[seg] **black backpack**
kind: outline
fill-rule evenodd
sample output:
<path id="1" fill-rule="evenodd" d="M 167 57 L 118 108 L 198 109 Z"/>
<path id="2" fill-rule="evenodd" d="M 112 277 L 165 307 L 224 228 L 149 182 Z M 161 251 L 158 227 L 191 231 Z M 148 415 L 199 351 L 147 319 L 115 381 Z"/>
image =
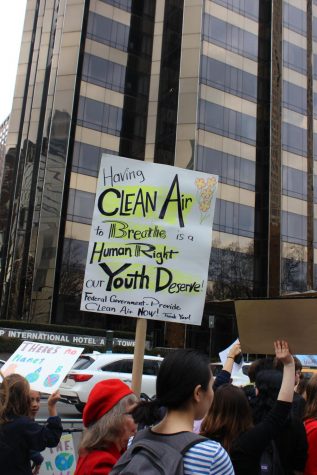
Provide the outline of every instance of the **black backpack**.
<path id="1" fill-rule="evenodd" d="M 285 475 L 285 474 L 276 444 L 272 439 L 270 443 L 263 452 L 261 456 L 261 469 L 260 474 L 263 475 Z"/>
<path id="2" fill-rule="evenodd" d="M 208 440 L 207 438 L 198 435 L 190 432 L 183 432 L 171 435 L 161 435 L 153 433 L 149 429 L 145 429 L 136 434 L 131 445 L 118 461 L 113 468 L 109 475 L 141 475 L 183 475 L 184 471 L 183 466 L 183 455 L 195 444 Z"/>

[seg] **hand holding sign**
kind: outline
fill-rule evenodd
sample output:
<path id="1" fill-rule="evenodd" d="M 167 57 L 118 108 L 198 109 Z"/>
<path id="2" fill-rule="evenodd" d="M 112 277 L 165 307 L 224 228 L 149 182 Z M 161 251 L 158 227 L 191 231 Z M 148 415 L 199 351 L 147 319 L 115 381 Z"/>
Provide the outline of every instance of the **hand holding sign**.
<path id="1" fill-rule="evenodd" d="M 60 392 L 57 390 L 50 395 L 47 402 L 48 406 L 48 410 L 50 417 L 57 416 L 57 412 L 56 405 L 60 398 Z"/>
<path id="2" fill-rule="evenodd" d="M 238 365 L 235 361 L 235 358 L 240 354 L 241 356 L 241 347 L 240 342 L 241 341 L 237 340 L 234 342 L 227 348 L 218 354 L 223 365 L 223 369 L 224 369 L 229 372 L 233 375 L 237 374 L 237 373 L 242 366 L 243 362 L 243 361 L 242 357 L 241 360 Z"/>

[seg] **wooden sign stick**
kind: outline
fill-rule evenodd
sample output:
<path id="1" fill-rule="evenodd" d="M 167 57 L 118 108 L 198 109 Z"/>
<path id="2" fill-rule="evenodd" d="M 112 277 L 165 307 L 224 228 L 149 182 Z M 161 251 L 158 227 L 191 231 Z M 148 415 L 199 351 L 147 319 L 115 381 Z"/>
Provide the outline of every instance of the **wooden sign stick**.
<path id="1" fill-rule="evenodd" d="M 142 318 L 138 318 L 136 324 L 135 342 L 134 353 L 133 367 L 132 374 L 132 383 L 131 387 L 135 394 L 139 397 L 141 392 L 141 386 L 143 371 L 144 354 L 146 337 L 147 323 L 147 319 Z"/>

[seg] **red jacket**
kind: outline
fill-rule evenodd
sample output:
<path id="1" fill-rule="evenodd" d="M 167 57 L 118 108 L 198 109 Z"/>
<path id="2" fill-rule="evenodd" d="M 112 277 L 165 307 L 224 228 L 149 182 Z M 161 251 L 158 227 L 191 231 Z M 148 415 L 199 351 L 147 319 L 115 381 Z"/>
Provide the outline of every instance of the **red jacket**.
<path id="1" fill-rule="evenodd" d="M 317 419 L 307 419 L 304 423 L 306 431 L 308 443 L 308 454 L 305 468 L 304 475 L 317 475 Z"/>
<path id="2" fill-rule="evenodd" d="M 85 453 L 79 457 L 74 475 L 108 475 L 119 458 L 120 458 L 121 454 L 114 444 L 106 450 L 94 450 L 90 452 Z"/>

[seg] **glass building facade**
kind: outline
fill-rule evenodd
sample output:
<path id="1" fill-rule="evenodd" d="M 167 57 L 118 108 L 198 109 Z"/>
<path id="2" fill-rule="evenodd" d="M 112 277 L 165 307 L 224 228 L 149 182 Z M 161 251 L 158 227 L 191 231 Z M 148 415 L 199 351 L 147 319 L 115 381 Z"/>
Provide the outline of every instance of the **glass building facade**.
<path id="1" fill-rule="evenodd" d="M 99 164 L 102 152 L 218 174 L 220 179 L 214 222 L 213 245 L 210 258 L 208 301 L 245 297 L 273 297 L 290 292 L 317 289 L 317 86 L 317 1 L 291 0 L 146 0 L 28 0 L 12 114 L 10 120 L 0 208 L 1 264 L 1 318 L 126 329 L 135 325 L 128 319 L 80 312 L 79 308 Z M 151 322 L 150 327 L 160 343 L 166 336 L 166 325 Z M 207 311 L 201 329 L 193 330 L 189 344 L 194 345 L 198 335 L 203 335 L 208 326 Z"/>
<path id="2" fill-rule="evenodd" d="M 4 161 L 6 153 L 6 145 L 8 132 L 9 120 L 9 115 L 3 122 L 0 126 L 0 188 L 1 186 L 3 173 L 4 165 Z"/>

